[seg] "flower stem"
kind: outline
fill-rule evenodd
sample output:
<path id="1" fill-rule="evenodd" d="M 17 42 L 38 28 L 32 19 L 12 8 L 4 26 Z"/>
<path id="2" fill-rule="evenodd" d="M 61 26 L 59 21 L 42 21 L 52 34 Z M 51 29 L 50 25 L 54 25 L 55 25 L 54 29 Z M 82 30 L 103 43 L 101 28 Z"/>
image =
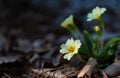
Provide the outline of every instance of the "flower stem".
<path id="1" fill-rule="evenodd" d="M 103 31 L 104 35 L 105 34 L 105 30 L 104 23 L 101 19 L 100 16 L 97 20 L 101 27 L 102 27 Z"/>
<path id="2" fill-rule="evenodd" d="M 69 31 L 68 32 L 72 33 L 71 34 L 75 33 L 68 27 L 65 29 Z"/>
<path id="3" fill-rule="evenodd" d="M 103 35 L 105 34 L 105 28 L 104 23 L 101 19 L 100 16 L 97 20 L 101 27 L 102 27 L 103 31 Z M 103 48 L 104 41 L 104 37 L 102 36 L 101 37 L 101 48 Z"/>
<path id="4" fill-rule="evenodd" d="M 77 38 L 80 39 L 83 37 L 82 33 L 80 32 L 78 27 L 74 24 L 72 24 L 71 28 L 73 31 L 76 36 L 77 34 Z"/>
<path id="5" fill-rule="evenodd" d="M 77 56 L 80 60 L 81 62 L 85 63 L 87 62 L 82 59 L 82 58 L 78 53 Z"/>
<path id="6" fill-rule="evenodd" d="M 65 29 L 69 31 L 68 32 L 74 36 L 75 38 L 79 39 L 79 37 L 76 31 L 75 32 L 72 28 L 68 27 Z"/>

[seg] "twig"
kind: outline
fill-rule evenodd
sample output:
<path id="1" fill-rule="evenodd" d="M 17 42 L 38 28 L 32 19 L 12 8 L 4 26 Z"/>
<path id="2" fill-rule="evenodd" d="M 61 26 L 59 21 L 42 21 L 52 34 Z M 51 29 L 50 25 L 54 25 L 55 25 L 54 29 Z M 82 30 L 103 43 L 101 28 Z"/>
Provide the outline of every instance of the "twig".
<path id="1" fill-rule="evenodd" d="M 4 73 L 4 74 L 7 78 L 11 78 L 8 74 Z"/>

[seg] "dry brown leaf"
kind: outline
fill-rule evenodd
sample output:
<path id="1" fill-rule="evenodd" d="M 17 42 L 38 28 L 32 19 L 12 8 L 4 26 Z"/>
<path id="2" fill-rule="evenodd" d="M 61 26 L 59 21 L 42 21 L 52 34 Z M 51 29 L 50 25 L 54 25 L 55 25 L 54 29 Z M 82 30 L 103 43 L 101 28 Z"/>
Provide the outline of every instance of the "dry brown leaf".
<path id="1" fill-rule="evenodd" d="M 120 72 L 120 59 L 119 55 L 120 57 L 120 52 L 118 50 L 115 55 L 115 59 L 114 62 L 116 62 L 112 64 L 105 68 L 104 70 L 106 74 L 113 77 L 118 76 L 115 78 L 119 78 Z"/>
<path id="2" fill-rule="evenodd" d="M 38 78 L 38 77 L 41 78 L 41 77 L 44 78 L 66 78 L 64 74 L 60 73 L 63 71 L 60 70 L 52 71 L 52 69 L 51 69 L 45 68 L 47 69 L 39 69 L 41 70 L 36 69 L 32 69 L 33 73 L 37 74 L 36 77 L 35 76 L 34 74 L 31 78 Z M 33 77 L 33 76 L 34 76 L 35 77 Z"/>
<path id="3" fill-rule="evenodd" d="M 106 74 L 113 77 L 118 76 L 120 75 L 120 61 L 117 62 L 112 64 L 105 68 L 104 70 Z"/>
<path id="4" fill-rule="evenodd" d="M 77 77 L 78 78 L 91 78 L 91 73 L 92 73 L 94 69 L 97 64 L 97 63 L 96 59 L 92 58 L 90 58 L 87 63 L 80 72 Z"/>
<path id="5" fill-rule="evenodd" d="M 103 78 L 108 78 L 107 74 L 103 71 L 102 72 Z"/>

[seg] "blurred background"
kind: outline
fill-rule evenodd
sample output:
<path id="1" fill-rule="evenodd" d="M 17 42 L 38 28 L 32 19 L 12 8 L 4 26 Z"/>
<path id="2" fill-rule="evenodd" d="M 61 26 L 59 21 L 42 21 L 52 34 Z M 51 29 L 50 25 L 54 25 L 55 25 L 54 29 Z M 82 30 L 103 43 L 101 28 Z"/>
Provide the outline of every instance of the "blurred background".
<path id="1" fill-rule="evenodd" d="M 6 63 L 10 63 L 16 61 L 19 57 L 17 56 L 13 58 L 14 55 L 24 55 L 20 53 L 26 53 L 33 52 L 29 55 L 28 53 L 27 59 L 26 57 L 27 62 L 32 63 L 35 61 L 35 66 L 33 67 L 40 67 L 41 61 L 48 60 L 52 61 L 53 66 L 54 65 L 58 65 L 59 63 L 58 58 L 60 58 L 59 51 L 59 45 L 69 38 L 71 37 L 68 32 L 61 27 L 60 24 L 65 18 L 72 14 L 74 15 L 74 20 L 75 22 L 78 26 L 82 33 L 83 29 L 87 29 L 92 35 L 93 31 L 93 26 L 99 24 L 95 21 L 89 22 L 86 21 L 86 17 L 89 12 L 96 6 L 104 7 L 108 10 L 102 15 L 102 20 L 104 21 L 107 33 L 106 32 L 105 37 L 106 39 L 111 38 L 115 36 L 120 35 L 120 0 L 0 0 L 0 54 L 2 61 L 0 59 L 0 64 Z M 38 59 L 39 63 L 37 62 L 36 64 L 36 59 Z M 45 52 L 45 54 L 41 54 L 41 53 Z M 23 62 L 22 60 L 22 64 L 24 64 Z M 11 54 L 11 57 L 7 57 L 10 56 Z M 2 72 L 5 71 L 4 69 Z M 5 56 L 4 57 L 4 58 L 1 57 Z M 16 54 L 19 53 L 21 54 Z"/>
<path id="2" fill-rule="evenodd" d="M 120 25 L 119 27 L 120 21 L 119 23 L 120 17 L 120 1 L 118 0 L 110 0 L 112 1 L 106 0 L 103 1 L 99 0 L 91 0 L 93 1 L 87 0 L 11 0 L 13 1 L 5 0 L 0 0 L 0 32 L 3 34 L 13 34 L 13 30 L 15 33 L 15 29 L 18 32 L 17 30 L 21 30 L 26 33 L 24 34 L 31 35 L 36 34 L 38 32 L 42 32 L 38 34 L 40 35 L 39 36 L 43 35 L 41 33 L 46 31 L 49 32 L 53 30 L 60 29 L 61 31 L 60 23 L 68 16 L 72 14 L 74 15 L 74 19 L 78 26 L 79 26 L 80 30 L 87 29 L 91 29 L 92 32 L 92 26 L 94 26 L 96 22 L 95 21 L 91 22 L 86 22 L 86 19 L 87 13 L 91 11 L 94 7 L 98 6 L 107 8 L 107 12 L 105 12 L 102 16 L 103 21 L 105 22 L 106 28 L 108 31 L 109 32 L 115 32 L 119 33 Z M 48 31 L 46 30 L 49 29 Z"/>

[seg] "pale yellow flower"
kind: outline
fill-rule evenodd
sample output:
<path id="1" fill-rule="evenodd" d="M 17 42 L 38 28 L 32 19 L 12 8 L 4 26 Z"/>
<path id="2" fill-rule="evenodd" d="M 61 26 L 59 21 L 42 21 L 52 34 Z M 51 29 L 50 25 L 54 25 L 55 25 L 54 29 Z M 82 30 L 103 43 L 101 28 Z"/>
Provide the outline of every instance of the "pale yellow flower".
<path id="1" fill-rule="evenodd" d="M 103 8 L 97 7 L 93 9 L 91 13 L 88 13 L 87 17 L 87 21 L 91 21 L 95 19 L 99 19 L 102 14 L 106 11 L 106 8 Z"/>
<path id="2" fill-rule="evenodd" d="M 67 28 L 69 26 L 74 24 L 73 19 L 73 15 L 71 15 L 65 19 L 61 24 L 62 27 Z"/>
<path id="3" fill-rule="evenodd" d="M 64 59 L 70 60 L 73 56 L 73 55 L 78 53 L 79 47 L 80 49 L 81 44 L 80 40 L 73 40 L 73 38 L 69 39 L 68 39 L 66 43 L 61 45 L 60 53 L 65 54 L 64 57 Z"/>

